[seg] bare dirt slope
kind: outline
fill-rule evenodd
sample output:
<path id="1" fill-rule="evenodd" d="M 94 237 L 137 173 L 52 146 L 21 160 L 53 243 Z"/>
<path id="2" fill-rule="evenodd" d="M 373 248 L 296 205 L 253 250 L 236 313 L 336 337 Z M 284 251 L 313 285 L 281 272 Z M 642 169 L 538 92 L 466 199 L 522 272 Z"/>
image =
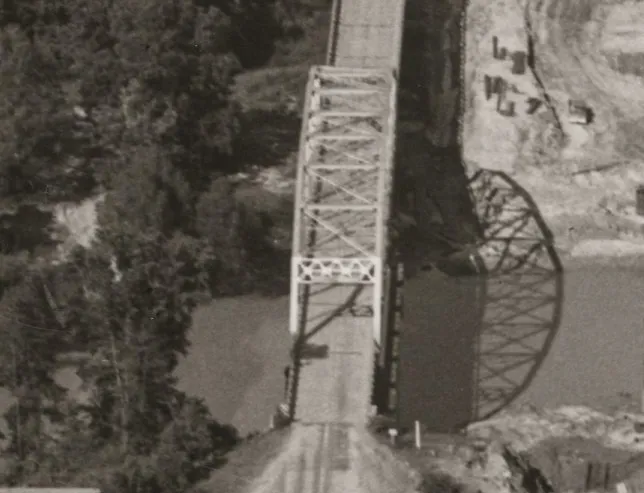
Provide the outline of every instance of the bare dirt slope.
<path id="1" fill-rule="evenodd" d="M 636 27 L 636 19 L 644 14 L 642 3 L 592 0 L 472 0 L 468 8 L 466 84 L 467 105 L 464 126 L 464 153 L 470 173 L 479 168 L 500 170 L 510 174 L 532 195 L 563 252 L 578 255 L 610 254 L 611 249 L 620 254 L 644 253 L 644 242 L 638 237 L 644 221 L 635 216 L 635 186 L 644 181 L 644 149 L 638 139 L 644 129 L 644 81 L 640 67 L 642 36 Z M 501 116 L 496 110 L 497 97 L 486 99 L 483 88 L 485 75 L 502 77 L 510 84 L 509 98 L 515 102 L 515 116 Z M 492 36 L 509 51 L 527 51 L 530 40 L 534 51 L 534 66 L 523 74 L 512 74 L 512 61 L 495 60 L 492 55 Z M 580 99 L 590 106 L 594 115 L 590 126 L 574 125 L 569 122 L 568 99 Z M 543 105 L 533 114 L 527 114 L 528 97 L 539 99 Z"/>
<path id="2" fill-rule="evenodd" d="M 416 493 L 420 477 L 412 471 L 385 446 L 379 443 L 365 431 L 359 431 L 352 427 L 328 424 L 317 425 L 297 425 L 293 428 L 291 438 L 280 457 L 268 466 L 260 477 L 250 485 L 248 491 L 254 493 L 349 492 L 362 491 L 396 493 Z M 337 453 L 338 448 L 342 448 L 342 453 Z"/>

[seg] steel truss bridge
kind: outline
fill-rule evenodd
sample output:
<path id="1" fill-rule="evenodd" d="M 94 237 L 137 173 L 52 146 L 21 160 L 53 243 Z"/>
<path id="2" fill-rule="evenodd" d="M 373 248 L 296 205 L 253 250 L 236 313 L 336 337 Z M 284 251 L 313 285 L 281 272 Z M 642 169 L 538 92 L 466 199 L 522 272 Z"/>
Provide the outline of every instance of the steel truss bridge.
<path id="1" fill-rule="evenodd" d="M 392 203 L 398 81 L 405 0 L 333 0 L 326 66 L 312 66 L 309 76 L 303 112 L 297 175 L 291 273 L 290 331 L 294 338 L 294 355 L 288 394 L 288 414 L 293 424 L 287 448 L 249 489 L 256 493 L 276 493 L 367 492 L 386 485 L 386 491 L 398 491 L 404 481 L 392 476 L 386 478 L 360 472 L 378 470 L 378 456 L 372 453 L 375 444 L 365 431 L 371 408 L 376 358 L 388 310 L 393 267 L 388 227 Z"/>
<path id="2" fill-rule="evenodd" d="M 390 280 L 394 277 L 388 227 L 392 201 L 399 69 L 405 0 L 335 0 L 333 7 L 326 65 L 311 67 L 306 93 L 299 153 L 296 189 L 293 252 L 291 271 L 290 331 L 295 338 L 295 354 L 313 356 L 295 363 L 289 402 L 291 418 L 298 423 L 331 423 L 364 426 L 370 413 L 376 354 L 389 308 Z"/>
<path id="3" fill-rule="evenodd" d="M 416 491 L 417 479 L 365 430 L 372 411 L 376 367 L 382 368 L 378 390 L 384 389 L 389 412 L 397 405 L 401 352 L 399 323 L 403 276 L 390 229 L 393 207 L 402 205 L 394 196 L 394 161 L 397 119 L 403 136 L 410 115 L 397 114 L 398 87 L 406 0 L 334 0 L 326 65 L 311 67 L 305 97 L 296 184 L 289 329 L 294 339 L 293 362 L 289 380 L 287 406 L 292 429 L 286 447 L 249 489 L 253 493 L 365 493 L 370 492 L 406 493 Z M 525 190 L 508 178 L 494 172 L 479 172 L 468 183 L 475 212 L 485 226 L 477 260 L 485 273 L 476 290 L 477 328 L 469 335 L 472 344 L 463 344 L 474 352 L 461 360 L 477 362 L 468 381 L 475 393 L 471 403 L 468 399 L 467 420 L 486 418 L 514 399 L 529 382 L 549 348 L 560 320 L 562 295 L 561 268 L 547 227 Z M 422 218 L 424 185 L 413 193 L 420 202 L 413 207 Z M 431 5 L 430 20 L 442 14 L 450 3 Z M 417 27 L 422 22 L 409 6 L 407 28 Z M 461 14 L 459 30 L 465 33 L 465 14 Z M 460 49 L 463 54 L 465 39 L 461 36 Z M 527 265 L 525 273 L 516 270 Z"/>
<path id="4" fill-rule="evenodd" d="M 359 471 L 379 469 L 365 429 L 370 414 L 377 352 L 382 338 L 383 320 L 388 320 L 393 267 L 388 227 L 392 205 L 398 81 L 405 0 L 334 0 L 326 65 L 311 67 L 305 96 L 295 195 L 294 234 L 291 273 L 290 331 L 294 338 L 294 355 L 288 394 L 288 414 L 293 423 L 288 449 L 251 489 L 256 492 L 367 492 L 388 483 L 387 491 L 397 491 L 403 483 L 398 479 L 366 475 Z"/>

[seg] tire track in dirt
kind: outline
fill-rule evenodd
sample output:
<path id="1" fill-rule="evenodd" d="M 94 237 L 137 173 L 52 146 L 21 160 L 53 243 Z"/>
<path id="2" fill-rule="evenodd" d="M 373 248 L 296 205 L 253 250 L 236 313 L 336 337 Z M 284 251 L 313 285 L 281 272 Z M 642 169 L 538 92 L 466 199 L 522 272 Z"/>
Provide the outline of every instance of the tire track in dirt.
<path id="1" fill-rule="evenodd" d="M 590 136 L 590 142 L 594 142 L 596 147 L 608 151 L 611 156 L 614 145 L 614 133 L 616 126 L 612 104 L 605 92 L 599 86 L 595 76 L 584 70 L 580 62 L 579 53 L 573 51 L 578 35 L 573 29 L 567 30 L 561 26 L 577 26 L 569 0 L 546 0 L 541 5 L 537 4 L 535 11 L 531 12 L 532 21 L 537 37 L 536 41 L 537 69 L 543 73 L 543 79 L 546 90 L 554 95 L 562 114 L 567 114 L 563 101 L 568 98 L 589 101 L 593 106 L 596 119 L 594 125 L 587 129 Z M 600 159 L 611 159 L 603 153 Z"/>
<path id="2" fill-rule="evenodd" d="M 595 118 L 593 124 L 585 129 L 590 134 L 583 160 L 610 162 L 623 158 L 623 150 L 618 147 L 618 135 L 624 124 L 640 126 L 639 120 L 644 116 L 644 83 L 637 77 L 619 73 L 611 68 L 601 48 L 600 37 L 611 5 L 615 3 L 584 0 L 545 0 L 532 3 L 528 9 L 528 15 L 533 26 L 533 35 L 535 39 L 538 71 L 542 73 L 546 89 L 556 95 L 561 107 L 567 98 L 585 100 L 593 109 Z M 633 158 L 642 154 L 642 149 L 637 146 Z"/>

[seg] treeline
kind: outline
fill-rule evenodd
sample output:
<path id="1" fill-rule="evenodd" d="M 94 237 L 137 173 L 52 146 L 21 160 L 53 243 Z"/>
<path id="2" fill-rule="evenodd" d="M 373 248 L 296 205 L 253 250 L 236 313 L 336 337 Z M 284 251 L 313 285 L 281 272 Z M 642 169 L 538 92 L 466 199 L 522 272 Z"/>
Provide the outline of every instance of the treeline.
<path id="1" fill-rule="evenodd" d="M 2 485 L 60 486 L 99 486 L 104 493 L 185 491 L 221 464 L 223 455 L 240 440 L 235 430 L 212 419 L 204 403 L 177 390 L 173 373 L 180 357 L 189 351 L 188 334 L 193 308 L 208 297 L 237 293 L 266 282 L 277 283 L 276 249 L 271 232 L 276 225 L 289 223 L 290 204 L 269 195 L 249 193 L 242 201 L 230 176 L 248 165 L 239 157 L 249 136 L 240 108 L 230 95 L 234 76 L 244 69 L 260 66 L 270 58 L 275 42 L 298 31 L 295 8 L 288 0 L 0 0 L 0 207 L 5 210 L 25 204 L 49 204 L 108 193 L 99 208 L 97 237 L 90 248 L 78 247 L 63 264 L 37 263 L 28 251 L 0 242 L 0 387 L 10 391 L 14 403 L 5 417 Z M 78 372 L 88 397 L 79 402 L 53 380 L 60 356 L 74 349 L 91 355 Z"/>

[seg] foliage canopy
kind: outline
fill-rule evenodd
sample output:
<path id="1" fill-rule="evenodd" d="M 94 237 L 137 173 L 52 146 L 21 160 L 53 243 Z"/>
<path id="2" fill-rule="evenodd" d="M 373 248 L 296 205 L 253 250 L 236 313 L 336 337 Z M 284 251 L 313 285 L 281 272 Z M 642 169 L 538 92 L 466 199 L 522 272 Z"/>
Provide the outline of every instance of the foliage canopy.
<path id="1" fill-rule="evenodd" d="M 0 387 L 10 390 L 14 403 L 5 416 L 8 427 L 2 454 L 7 464 L 1 481 L 8 485 L 52 486 L 77 485 L 100 487 L 103 492 L 183 492 L 224 462 L 224 454 L 240 440 L 235 430 L 215 421 L 202 401 L 178 391 L 173 373 L 180 358 L 188 352 L 192 311 L 207 296 L 233 293 L 274 272 L 264 270 L 278 250 L 272 237 L 274 227 L 288 225 L 290 204 L 274 198 L 245 193 L 229 177 L 243 170 L 245 141 L 250 137 L 239 105 L 231 96 L 236 74 L 267 62 L 277 41 L 293 29 L 293 11 L 287 0 L 20 0 L 0 0 L 0 92 L 0 211 L 15 210 L 28 204 L 44 206 L 106 194 L 98 210 L 98 235 L 90 247 L 78 247 L 63 263 L 34 263 L 34 253 L 17 241 L 0 244 Z M 54 377 L 62 356 L 73 350 L 87 354 L 77 373 L 83 383 L 78 396 L 59 386 Z"/>

